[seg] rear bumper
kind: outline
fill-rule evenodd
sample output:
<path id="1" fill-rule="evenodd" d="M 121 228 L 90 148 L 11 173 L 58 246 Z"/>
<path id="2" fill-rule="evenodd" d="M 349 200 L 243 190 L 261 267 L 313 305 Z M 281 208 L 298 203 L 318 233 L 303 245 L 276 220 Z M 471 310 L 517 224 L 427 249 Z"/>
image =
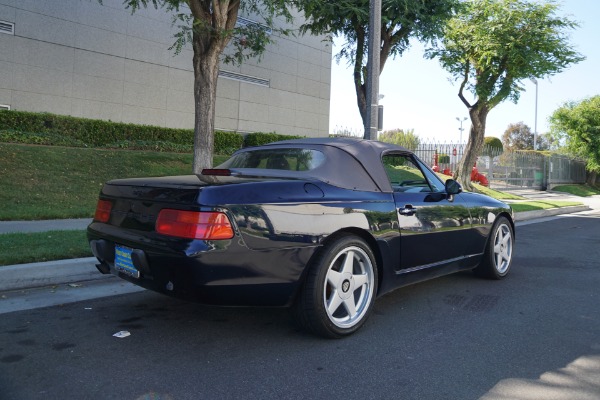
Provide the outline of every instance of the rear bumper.
<path id="1" fill-rule="evenodd" d="M 238 241 L 232 240 L 228 245 L 218 249 L 208 243 L 179 243 L 175 246 L 168 246 L 163 242 L 159 245 L 139 242 L 135 243 L 100 232 L 102 226 L 88 229 L 88 237 L 93 253 L 99 259 L 98 270 L 103 273 L 111 273 L 139 286 L 174 297 L 205 304 L 228 306 L 288 306 L 292 304 L 302 281 L 303 273 L 316 247 L 277 249 L 261 251 L 250 250 Z M 134 277 L 117 270 L 115 266 L 115 243 L 132 248 L 132 263 L 139 272 L 139 277 Z M 183 249 L 202 248 L 205 250 L 190 252 Z"/>

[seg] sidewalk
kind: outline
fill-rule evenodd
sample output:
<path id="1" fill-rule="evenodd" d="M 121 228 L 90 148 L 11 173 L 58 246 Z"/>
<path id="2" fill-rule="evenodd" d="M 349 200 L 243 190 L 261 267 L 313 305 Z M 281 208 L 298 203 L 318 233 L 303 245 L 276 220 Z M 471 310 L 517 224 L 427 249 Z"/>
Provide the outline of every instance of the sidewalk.
<path id="1" fill-rule="evenodd" d="M 46 220 L 40 221 L 0 221 L 0 234 L 11 233 L 24 233 L 43 232 L 55 230 L 85 230 L 92 221 L 91 217 L 81 219 Z"/>
<path id="2" fill-rule="evenodd" d="M 110 278 L 114 275 L 102 275 L 95 268 L 96 261 L 94 257 L 7 266 L 0 266 L 0 292 L 14 290 L 19 290 L 51 285 L 62 285 L 77 282 Z M 516 213 L 516 222 L 564 214 L 593 210 L 600 210 L 600 196 L 595 196 L 584 198 L 557 192 L 543 192 L 531 190 L 519 190 L 510 192 L 530 200 L 561 200 L 582 202 L 585 206 L 580 206 Z M 25 233 L 30 232 L 42 232 L 50 230 L 84 230 L 92 219 L 72 219 L 70 220 L 27 221 L 0 221 L 0 234 L 15 232 Z"/>
<path id="3" fill-rule="evenodd" d="M 542 201 L 546 200 L 555 201 L 569 201 L 582 203 L 583 206 L 564 207 L 556 209 L 539 210 L 516 213 L 515 218 L 516 221 L 523 221 L 551 216 L 560 215 L 592 210 L 600 210 L 600 195 L 588 197 L 580 197 L 561 192 L 543 191 L 528 189 L 514 190 L 506 192 L 523 197 L 527 200 L 534 201 Z M 519 201 L 505 201 L 510 204 Z"/>

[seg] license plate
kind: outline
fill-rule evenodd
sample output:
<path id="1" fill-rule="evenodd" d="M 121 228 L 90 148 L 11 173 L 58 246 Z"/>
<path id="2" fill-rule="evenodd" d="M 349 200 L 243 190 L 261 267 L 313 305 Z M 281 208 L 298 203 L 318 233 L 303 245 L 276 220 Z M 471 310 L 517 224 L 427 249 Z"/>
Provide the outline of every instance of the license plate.
<path id="1" fill-rule="evenodd" d="M 133 249 L 124 246 L 116 245 L 115 248 L 115 269 L 120 272 L 124 273 L 135 278 L 140 278 L 140 272 L 134 267 L 131 256 Z"/>

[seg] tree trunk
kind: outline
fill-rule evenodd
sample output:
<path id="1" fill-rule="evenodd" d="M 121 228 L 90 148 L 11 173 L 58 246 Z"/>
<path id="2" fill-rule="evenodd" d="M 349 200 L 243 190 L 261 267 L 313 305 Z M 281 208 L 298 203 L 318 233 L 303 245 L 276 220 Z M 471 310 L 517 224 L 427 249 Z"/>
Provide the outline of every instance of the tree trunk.
<path id="1" fill-rule="evenodd" d="M 469 139 L 463 157 L 460 162 L 454 175 L 454 177 L 467 191 L 474 191 L 474 188 L 471 182 L 471 176 L 472 168 L 474 167 L 478 157 L 481 153 L 483 147 L 487 115 L 490 112 L 486 106 L 480 106 L 476 104 L 475 106 L 471 107 L 469 111 L 471 122 L 472 122 L 469 134 Z"/>
<path id="2" fill-rule="evenodd" d="M 214 125 L 216 101 L 216 95 L 219 67 L 219 53 L 215 46 L 210 44 L 210 40 L 194 32 L 193 42 L 194 56 L 193 55 L 194 75 L 194 93 L 195 109 L 193 173 L 198 174 L 205 168 L 211 168 L 213 164 L 214 136 Z"/>
<path id="3" fill-rule="evenodd" d="M 593 171 L 588 171 L 587 176 L 587 184 L 593 186 L 596 184 L 597 176 L 597 172 Z"/>
<path id="4" fill-rule="evenodd" d="M 366 123 L 367 117 L 366 90 L 366 78 L 363 82 L 363 65 L 362 65 L 365 53 L 365 49 L 364 49 L 366 38 L 364 30 L 356 23 L 355 28 L 357 32 L 357 45 L 353 73 L 353 78 L 356 94 L 357 104 L 363 123 L 363 127 L 367 133 Z"/>

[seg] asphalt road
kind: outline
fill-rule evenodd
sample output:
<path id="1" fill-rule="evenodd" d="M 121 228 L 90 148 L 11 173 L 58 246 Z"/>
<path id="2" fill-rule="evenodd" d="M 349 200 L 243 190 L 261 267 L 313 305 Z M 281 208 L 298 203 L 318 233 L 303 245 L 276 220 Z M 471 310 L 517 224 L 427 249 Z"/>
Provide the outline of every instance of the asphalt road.
<path id="1" fill-rule="evenodd" d="M 146 291 L 0 315 L 0 399 L 410 399 L 599 399 L 600 391 L 600 212 L 583 216 L 568 216 L 518 227 L 516 253 L 511 274 L 503 281 L 480 280 L 465 272 L 401 289 L 378 300 L 373 315 L 359 333 L 342 340 L 323 340 L 298 331 L 285 309 L 233 309 L 211 308 L 175 300 Z M 119 339 L 111 335 L 125 329 L 131 336 Z"/>

